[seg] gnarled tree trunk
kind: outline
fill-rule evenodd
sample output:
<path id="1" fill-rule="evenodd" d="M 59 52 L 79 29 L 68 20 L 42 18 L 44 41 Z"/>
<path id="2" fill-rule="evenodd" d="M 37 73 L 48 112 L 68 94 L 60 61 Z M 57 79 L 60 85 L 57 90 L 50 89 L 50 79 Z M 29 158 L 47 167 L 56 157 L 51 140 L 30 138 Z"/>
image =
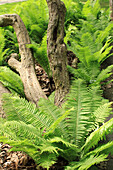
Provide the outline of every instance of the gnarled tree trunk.
<path id="1" fill-rule="evenodd" d="M 55 97 L 55 104 L 57 105 L 61 105 L 66 94 L 68 93 L 69 89 L 69 77 L 67 69 L 67 50 L 66 46 L 64 42 L 64 25 L 66 10 L 65 6 L 63 2 L 59 0 L 46 0 L 48 5 L 49 11 L 49 21 L 47 33 L 47 49 L 48 57 L 50 65 L 53 75 L 53 79 L 55 83 L 56 88 Z"/>
<path id="2" fill-rule="evenodd" d="M 16 14 L 6 14 L 0 16 L 0 27 L 4 27 L 9 25 L 13 26 L 14 29 L 16 33 L 19 46 L 19 50 L 21 57 L 21 62 L 18 61 L 15 56 L 17 55 L 12 54 L 12 57 L 8 60 L 9 65 L 18 71 L 22 80 L 24 86 L 24 90 L 26 97 L 28 100 L 34 102 L 36 105 L 38 101 L 41 97 L 43 98 L 47 98 L 40 86 L 35 73 L 33 57 L 31 50 L 32 49 L 27 48 L 27 46 L 26 45 L 31 43 L 30 40 L 28 33 L 24 24 L 20 17 Z"/>
<path id="3" fill-rule="evenodd" d="M 53 78 L 55 83 L 56 90 L 55 95 L 55 104 L 59 106 L 61 106 L 62 103 L 66 94 L 68 93 L 69 89 L 69 77 L 67 69 L 67 50 L 66 46 L 64 42 L 64 25 L 66 10 L 65 6 L 63 2 L 59 0 L 47 0 L 47 2 L 49 10 L 49 21 L 47 33 L 47 51 L 51 69 L 53 74 Z M 19 46 L 19 50 L 21 57 L 21 62 L 20 62 L 15 58 L 17 58 L 17 54 L 12 54 L 10 60 L 9 58 L 8 64 L 18 72 L 19 72 L 21 78 L 24 86 L 25 95 L 28 100 L 33 102 L 36 104 L 41 97 L 43 98 L 47 98 L 40 86 L 36 76 L 34 66 L 33 57 L 31 49 L 26 47 L 26 45 L 31 43 L 30 40 L 29 36 L 24 24 L 21 19 L 17 14 L 6 14 L 0 16 L 0 27 L 4 27 L 9 25 L 13 26 L 14 30 L 15 30 Z"/>

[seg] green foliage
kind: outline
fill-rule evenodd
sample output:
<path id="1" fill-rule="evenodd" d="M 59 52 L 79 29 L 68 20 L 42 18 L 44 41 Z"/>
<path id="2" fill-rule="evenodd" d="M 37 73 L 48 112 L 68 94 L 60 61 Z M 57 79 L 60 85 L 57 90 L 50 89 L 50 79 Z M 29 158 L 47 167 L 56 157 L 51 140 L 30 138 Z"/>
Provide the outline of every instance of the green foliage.
<path id="1" fill-rule="evenodd" d="M 89 89 L 84 82 L 80 79 L 73 81 L 72 89 L 62 109 L 56 106 L 48 100 L 42 98 L 39 102 L 39 108 L 36 108 L 34 104 L 32 104 L 24 99 L 10 94 L 3 94 L 3 100 L 4 108 L 7 115 L 7 121 L 0 121 L 0 135 L 1 133 L 0 141 L 9 143 L 9 144 L 14 147 L 10 150 L 17 151 L 24 151 L 33 158 L 38 165 L 48 169 L 52 165 L 57 161 L 58 155 L 63 157 L 72 163 L 66 168 L 68 169 L 70 168 L 75 169 L 75 167 L 81 168 L 86 167 L 87 169 L 96 163 L 103 161 L 107 156 L 108 152 L 106 150 L 113 147 L 113 142 L 108 144 L 97 147 L 93 150 L 89 152 L 89 149 L 93 149 L 91 148 L 98 145 L 97 144 L 105 135 L 112 131 L 113 118 L 107 122 L 95 131 L 95 130 L 105 119 L 110 113 L 111 111 L 110 107 L 112 103 L 106 103 L 106 100 L 102 100 L 102 97 L 100 96 L 101 92 L 98 87 L 91 87 L 94 89 Z M 74 160 L 80 159 L 79 163 Z"/>
<path id="2" fill-rule="evenodd" d="M 79 19 L 83 19 L 85 17 L 83 16 L 81 11 L 82 11 L 83 4 L 78 0 L 63 0 L 64 3 L 66 7 L 67 11 L 66 13 L 65 24 L 66 30 L 70 24 L 79 24 Z"/>
<path id="3" fill-rule="evenodd" d="M 105 30 L 98 32 L 98 34 L 97 35 L 97 31 L 92 33 L 92 32 L 89 31 L 88 25 L 83 24 L 83 26 L 81 30 L 79 31 L 76 27 L 72 26 L 70 26 L 69 31 L 65 39 L 65 41 L 67 44 L 69 40 L 71 42 L 71 46 L 68 46 L 70 51 L 71 50 L 74 51 L 74 52 L 79 59 L 80 63 L 78 65 L 78 69 L 76 70 L 73 69 L 68 66 L 70 71 L 74 74 L 75 77 L 84 79 L 85 80 L 87 84 L 92 84 L 93 86 L 96 82 L 98 84 L 102 81 L 109 77 L 111 73 L 110 73 L 113 67 L 112 65 L 104 70 L 100 71 L 100 67 L 101 63 L 107 59 L 111 54 L 109 55 L 110 52 L 112 48 L 112 46 L 110 46 L 111 42 L 112 41 L 108 40 L 103 45 L 103 41 L 105 40 L 113 26 L 112 24 L 108 25 Z M 72 37 L 73 35 L 73 39 Z M 76 45 L 76 49 L 75 47 Z"/>
<path id="4" fill-rule="evenodd" d="M 106 100 L 102 98 L 102 91 L 98 88 L 100 87 L 92 87 L 88 89 L 86 85 L 83 80 L 79 79 L 73 82 L 70 93 L 68 96 L 67 100 L 64 105 L 64 107 L 69 109 L 73 107 L 75 108 L 70 112 L 70 113 L 66 122 L 67 128 L 67 138 L 71 143 L 75 143 L 79 148 L 84 142 L 84 136 L 87 136 L 89 132 L 90 132 L 96 127 L 100 125 L 98 124 L 104 122 L 105 118 L 110 114 L 111 109 L 109 108 L 111 105 L 111 103 L 105 103 L 107 102 Z M 102 112 L 101 108 L 104 108 L 103 112 Z"/>
<path id="5" fill-rule="evenodd" d="M 67 45 L 68 49 L 74 52 L 79 59 L 80 63 L 78 65 L 78 69 L 76 70 L 72 70 L 72 67 L 68 69 L 73 73 L 76 78 L 80 78 L 85 80 L 87 84 L 92 84 L 90 85 L 98 84 L 109 76 L 112 69 L 112 65 L 110 71 L 110 67 L 105 70 L 104 69 L 101 73 L 100 68 L 100 66 L 104 60 L 105 61 L 110 55 L 109 54 L 112 48 L 111 44 L 112 40 L 113 39 L 109 36 L 112 35 L 113 22 L 109 22 L 109 15 L 108 11 L 103 11 L 100 7 L 99 0 L 93 1 L 88 0 L 85 4 L 81 9 L 81 11 L 82 15 L 86 18 L 82 19 L 79 19 L 79 25 L 71 23 L 68 28 L 66 32 L 65 42 Z M 107 73 L 104 75 L 105 71 Z"/>
<path id="6" fill-rule="evenodd" d="M 49 62 L 47 56 L 47 35 L 45 35 L 42 40 L 41 43 L 42 44 L 38 44 L 33 41 L 31 42 L 33 43 L 26 46 L 30 48 L 33 50 L 35 59 L 37 60 L 35 61 L 39 61 L 38 62 L 44 69 L 47 73 L 49 76 L 50 74 L 50 69 Z"/>
<path id="7" fill-rule="evenodd" d="M 10 50 L 9 54 L 13 53 L 17 53 L 18 55 L 19 51 L 19 47 L 17 39 L 16 34 L 11 26 L 10 26 L 7 28 L 8 27 L 4 28 L 4 35 L 6 40 L 5 43 L 5 48 L 7 48 L 7 46 Z"/>
<path id="8" fill-rule="evenodd" d="M 100 68 L 101 63 L 107 58 L 112 47 L 110 44 L 112 42 L 110 36 L 113 24 L 109 24 L 108 12 L 102 11 L 99 4 L 99 0 L 93 1 L 88 0 L 84 6 L 79 0 L 64 0 L 67 10 L 65 25 L 66 36 L 65 39 L 68 49 L 73 51 L 79 59 L 78 70 L 68 67 L 77 79 L 72 82 L 71 89 L 62 108 L 59 108 L 53 104 L 53 100 L 40 99 L 38 103 L 38 108 L 33 104 L 20 97 L 9 94 L 3 94 L 3 106 L 7 116 L 6 120 L 1 119 L 0 124 L 0 142 L 9 143 L 12 147 L 11 151 L 21 151 L 25 152 L 32 157 L 38 166 L 48 169 L 56 162 L 58 157 L 61 156 L 69 161 L 70 165 L 65 168 L 68 169 L 77 169 L 81 170 L 90 168 L 92 165 L 100 163 L 101 161 L 105 161 L 109 153 L 113 154 L 113 142 L 109 142 L 106 144 L 102 144 L 98 145 L 99 141 L 103 140 L 106 134 L 111 133 L 113 129 L 113 119 L 109 120 L 108 122 L 104 123 L 106 117 L 108 117 L 111 112 L 111 103 L 110 103 L 102 97 L 102 90 L 100 90 L 100 83 L 111 75 L 112 65 L 101 71 Z M 39 0 L 39 1 L 31 0 L 15 6 L 12 10 L 20 15 L 25 24 L 30 36 L 32 44 L 27 47 L 33 49 L 35 57 L 39 63 L 49 75 L 50 71 L 47 55 L 46 32 L 48 21 L 48 11 L 46 1 Z M 12 91 L 24 96 L 22 84 L 17 74 L 13 74 L 9 68 L 5 67 L 0 67 L 0 81 Z M 5 46 L 3 48 L 7 46 L 14 51 L 16 49 L 18 54 L 18 46 L 15 33 L 13 29 L 10 27 L 5 29 L 5 35 L 7 39 Z"/>
<path id="9" fill-rule="evenodd" d="M 49 108 L 51 104 L 54 109 L 54 111 L 52 111 L 48 109 L 48 111 L 45 115 L 40 108 L 38 109 L 34 107 L 36 106 L 32 104 L 23 99 L 21 99 L 17 96 L 13 96 L 10 94 L 4 94 L 4 99 L 3 97 L 5 111 L 8 115 L 6 123 L 5 121 L 4 121 L 0 123 L 0 135 L 1 133 L 0 141 L 6 142 L 6 141 L 13 146 L 12 150 L 20 150 L 25 152 L 31 156 L 36 162 L 36 163 L 45 168 L 49 168 L 51 165 L 55 163 L 55 161 L 61 152 L 63 152 L 63 148 L 65 150 L 73 148 L 75 151 L 76 147 L 76 146 L 71 144 L 67 141 L 66 141 L 61 137 L 62 135 L 62 129 L 58 130 L 57 129 L 62 128 L 58 126 L 60 122 L 67 116 L 67 113 L 63 112 L 60 119 L 60 116 L 56 115 L 56 107 L 48 101 L 44 100 L 44 101 L 43 105 L 47 105 L 48 107 Z M 50 138 L 48 135 L 51 133 L 51 130 L 55 130 L 56 127 L 56 129 L 56 134 L 55 134 L 53 133 Z M 47 135 L 46 133 L 46 128 L 48 133 Z M 7 137 L 7 138 L 3 137 L 3 135 Z M 60 109 L 58 108 L 57 108 L 58 111 Z M 49 106 L 48 106 L 48 102 L 49 102 Z M 56 138 L 56 135 L 57 134 L 58 135 Z M 47 108 L 45 111 L 46 112 Z M 60 126 L 62 125 L 61 123 Z"/>
<path id="10" fill-rule="evenodd" d="M 0 70 L 0 82 L 2 82 L 4 86 L 8 88 L 12 93 L 16 93 L 19 94 L 19 95 L 24 97 L 25 96 L 24 93 L 24 89 L 23 84 L 21 80 L 21 79 L 18 74 L 14 73 L 12 70 L 5 66 L 3 68 L 1 65 Z"/>
<path id="11" fill-rule="evenodd" d="M 16 6 L 15 11 L 22 19 L 26 27 L 29 32 L 29 34 L 32 40 L 39 44 L 41 41 L 44 35 L 46 30 L 47 30 L 48 20 L 49 19 L 48 10 L 47 6 L 46 1 L 38 0 L 39 1 L 31 0 L 33 1 L 29 0 L 27 2 L 23 2 L 20 7 L 20 5 L 18 5 Z"/>
<path id="12" fill-rule="evenodd" d="M 27 29 L 32 43 L 30 46 L 33 50 L 35 58 L 42 67 L 44 68 L 48 75 L 50 75 L 50 69 L 48 60 L 47 55 L 46 34 L 45 36 L 46 32 L 47 29 L 49 16 L 48 13 L 48 8 L 46 2 L 47 1 L 37 0 L 39 1 L 31 0 L 33 1 L 29 0 L 28 1 L 21 3 L 16 3 L 10 11 L 7 9 L 8 12 L 6 12 L 5 8 L 4 6 L 4 10 L 6 13 L 17 13 L 22 19 Z M 11 26 L 8 27 L 4 28 L 5 36 L 6 37 L 5 46 L 6 49 L 9 48 L 11 54 L 11 52 L 19 54 L 19 48 L 16 36 L 16 34 Z"/>
<path id="13" fill-rule="evenodd" d="M 98 0 L 94 1 L 88 0 L 87 1 L 83 7 L 82 14 L 87 17 L 91 16 L 92 15 L 96 17 L 97 17 L 98 13 L 99 13 L 101 8 L 100 5 L 99 1 L 101 0 Z"/>
<path id="14" fill-rule="evenodd" d="M 106 134 L 111 133 L 113 130 L 113 118 L 111 119 L 107 122 L 103 124 L 100 128 L 91 133 L 87 139 L 83 147 L 84 153 L 88 152 L 89 150 L 90 149 L 95 146 L 96 146 L 98 142 L 104 138 Z"/>
<path id="15" fill-rule="evenodd" d="M 68 166 L 67 165 L 66 170 L 75 170 L 76 169 L 81 170 L 85 169 L 86 170 L 90 168 L 91 166 L 99 163 L 105 161 L 107 161 L 106 157 L 107 159 L 108 155 L 104 155 L 100 154 L 102 155 L 97 156 L 99 155 L 93 156 L 95 155 L 91 155 L 88 157 L 87 158 L 75 163 L 76 162 L 72 162 L 71 165 L 72 166 Z"/>
<path id="16" fill-rule="evenodd" d="M 0 65 L 1 67 L 4 63 L 5 57 L 7 53 L 9 50 L 10 49 L 6 49 L 5 51 L 5 40 L 6 40 L 4 36 L 4 30 L 2 29 L 0 29 Z"/>

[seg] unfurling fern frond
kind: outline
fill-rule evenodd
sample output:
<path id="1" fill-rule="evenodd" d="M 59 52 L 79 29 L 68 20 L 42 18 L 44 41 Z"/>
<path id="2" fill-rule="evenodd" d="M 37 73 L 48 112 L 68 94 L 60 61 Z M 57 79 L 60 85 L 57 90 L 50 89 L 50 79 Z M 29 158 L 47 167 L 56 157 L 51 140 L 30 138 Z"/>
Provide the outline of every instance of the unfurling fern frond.
<path id="1" fill-rule="evenodd" d="M 25 96 L 24 93 L 24 89 L 23 84 L 20 77 L 19 76 L 19 75 L 15 73 L 7 67 L 6 66 L 2 67 L 1 65 L 0 70 L 0 80 L 3 84 L 4 86 L 8 88 L 11 92 L 19 94 L 19 95 L 24 97 Z"/>

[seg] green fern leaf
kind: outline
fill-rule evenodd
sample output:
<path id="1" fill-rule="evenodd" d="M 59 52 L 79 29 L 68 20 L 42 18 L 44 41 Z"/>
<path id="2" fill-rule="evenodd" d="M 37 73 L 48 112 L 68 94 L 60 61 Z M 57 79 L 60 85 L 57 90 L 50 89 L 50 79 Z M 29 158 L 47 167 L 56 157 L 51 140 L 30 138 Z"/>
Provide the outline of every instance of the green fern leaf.
<path id="1" fill-rule="evenodd" d="M 25 96 L 24 93 L 24 89 L 23 84 L 19 76 L 20 75 L 18 75 L 11 70 L 7 67 L 4 66 L 3 68 L 1 65 L 0 70 L 0 80 L 3 84 L 3 85 L 9 89 L 9 90 L 14 92 L 20 95 L 21 96 Z"/>
<path id="2" fill-rule="evenodd" d="M 45 153 L 41 155 L 40 156 L 38 163 L 39 161 L 39 165 L 37 167 L 43 166 L 41 167 L 48 169 L 46 170 L 50 170 L 49 169 L 52 165 L 56 163 L 57 159 L 56 154 L 52 153 L 51 154 Z"/>
<path id="3" fill-rule="evenodd" d="M 41 135 L 39 127 L 38 129 L 31 125 L 32 124 L 28 125 L 21 121 L 22 122 L 18 121 L 20 122 L 14 121 L 8 121 L 3 124 L 1 125 L 0 123 L 1 129 L 0 128 L 1 134 L 2 132 L 5 136 L 5 133 L 7 137 L 8 135 L 10 139 L 14 140 L 18 139 L 16 140 L 20 139 L 18 140 L 23 140 L 27 139 L 32 141 L 35 140 L 39 139 L 40 142 L 41 138 Z"/>
<path id="4" fill-rule="evenodd" d="M 97 164 L 101 163 L 99 162 L 107 161 L 107 159 L 105 159 L 109 156 L 107 155 L 101 155 L 97 156 L 91 155 L 85 159 L 82 160 L 78 162 L 73 162 L 72 161 L 71 166 L 67 166 L 66 169 L 67 170 L 75 170 L 76 169 L 81 170 L 85 170 L 89 169 L 92 165 Z"/>
<path id="5" fill-rule="evenodd" d="M 77 148 L 77 146 L 68 142 L 63 139 L 59 137 L 55 137 L 49 140 L 49 142 L 53 144 L 54 143 L 61 143 L 67 147 L 70 147 Z"/>
<path id="6" fill-rule="evenodd" d="M 113 154 L 113 141 L 109 142 L 106 144 L 101 145 L 103 146 L 98 147 L 92 151 L 88 152 L 85 156 L 86 157 L 93 154 L 93 155 L 100 154 L 110 154 L 108 153 Z"/>
<path id="7" fill-rule="evenodd" d="M 53 133 L 54 131 L 63 120 L 69 115 L 72 110 L 74 110 L 74 108 L 71 108 L 71 109 L 67 111 L 61 116 L 48 128 L 46 133 L 44 134 L 47 135 Z"/>
<path id="8" fill-rule="evenodd" d="M 103 124 L 100 128 L 91 133 L 89 137 L 87 139 L 83 147 L 81 148 L 84 150 L 84 154 L 88 152 L 89 150 L 90 149 L 95 146 L 96 146 L 98 142 L 104 138 L 105 136 L 106 135 L 111 132 L 113 131 L 113 118 L 111 119 L 107 122 Z"/>
<path id="9" fill-rule="evenodd" d="M 47 118 L 48 122 L 48 125 L 46 126 L 47 134 L 45 132 L 45 136 L 46 135 L 52 134 L 47 132 L 49 131 L 48 130 L 50 129 L 50 133 L 51 131 L 53 132 L 57 126 L 60 126 L 56 129 L 58 130 L 57 135 L 60 136 L 61 134 L 65 136 L 66 134 L 64 122 L 62 121 L 69 112 L 64 113 L 66 112 L 62 109 L 56 106 L 48 100 L 46 100 L 42 98 L 43 99 L 40 99 L 38 103 L 39 109 Z"/>
<path id="10" fill-rule="evenodd" d="M 91 123 L 89 119 L 90 115 L 89 108 L 88 110 L 87 104 L 89 101 L 90 100 L 88 96 L 88 92 L 86 86 L 83 81 L 84 80 L 79 79 L 75 81 L 74 81 L 72 86 L 71 91 L 68 98 L 67 102 L 65 104 L 65 108 L 69 108 L 67 109 L 74 107 L 74 110 L 70 111 L 69 117 L 68 115 L 67 118 L 66 122 L 67 128 L 67 137 L 68 141 L 72 142 L 76 145 L 78 146 L 80 144 L 81 146 L 84 139 L 83 139 L 85 134 L 88 129 L 86 130 L 87 121 L 89 121 L 89 125 Z"/>
<path id="11" fill-rule="evenodd" d="M 97 110 L 95 110 L 93 114 L 94 114 L 95 118 L 95 122 L 101 123 L 104 122 L 107 117 L 111 114 L 113 114 L 112 111 L 112 107 L 111 109 L 112 102 L 108 102 L 110 103 L 106 103 L 97 108 Z"/>
<path id="12" fill-rule="evenodd" d="M 111 73 L 112 75 L 111 71 L 113 70 L 113 65 L 108 66 L 107 68 L 102 70 L 98 76 L 96 80 L 98 83 L 102 82 L 103 81 L 109 77 L 110 77 Z"/>
<path id="13" fill-rule="evenodd" d="M 10 94 L 4 94 L 3 97 L 3 105 L 5 112 L 8 116 L 7 119 L 10 120 L 22 121 L 26 123 L 26 124 L 30 124 L 37 128 L 41 128 L 42 129 L 44 127 L 48 127 L 49 125 L 50 120 L 47 119 L 47 116 L 41 113 L 38 108 L 36 108 L 35 104 L 33 104 L 22 98 L 20 98 L 17 96 L 13 96 Z"/>

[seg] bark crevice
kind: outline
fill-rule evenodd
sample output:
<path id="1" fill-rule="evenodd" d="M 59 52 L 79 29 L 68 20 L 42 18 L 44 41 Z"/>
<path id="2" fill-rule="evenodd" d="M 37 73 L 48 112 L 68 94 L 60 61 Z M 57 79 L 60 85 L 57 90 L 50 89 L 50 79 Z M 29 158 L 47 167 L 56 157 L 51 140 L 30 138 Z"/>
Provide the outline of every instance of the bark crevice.
<path id="1" fill-rule="evenodd" d="M 53 76 L 53 81 L 54 79 L 56 89 L 55 94 L 55 104 L 59 106 L 61 105 L 63 101 L 65 96 L 69 91 L 69 77 L 67 67 L 67 50 L 66 46 L 64 42 L 64 26 L 66 10 L 64 3 L 59 0 L 46 0 L 48 5 L 49 13 L 49 21 L 47 33 L 47 49 L 48 57 Z"/>

